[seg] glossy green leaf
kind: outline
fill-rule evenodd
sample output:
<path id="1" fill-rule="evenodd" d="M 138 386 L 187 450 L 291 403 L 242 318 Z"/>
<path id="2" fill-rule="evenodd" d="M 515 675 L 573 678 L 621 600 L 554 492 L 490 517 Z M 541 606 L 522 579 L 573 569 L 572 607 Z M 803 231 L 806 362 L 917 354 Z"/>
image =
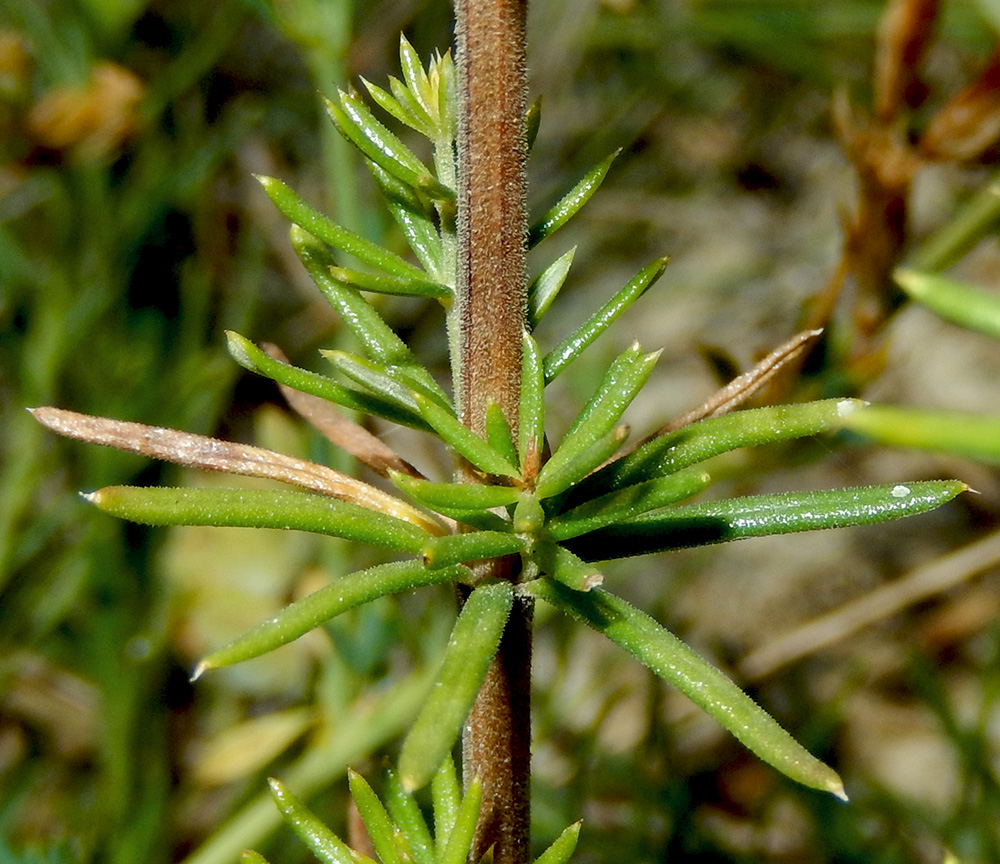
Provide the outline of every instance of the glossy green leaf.
<path id="1" fill-rule="evenodd" d="M 231 331 L 227 331 L 228 347 L 231 355 L 242 366 L 295 389 L 343 406 L 349 409 L 384 418 L 393 422 L 423 431 L 429 431 L 430 427 L 414 408 L 402 407 L 398 402 L 388 400 L 372 394 L 345 387 L 322 375 L 294 366 L 271 357 L 244 337 Z"/>
<path id="2" fill-rule="evenodd" d="M 532 283 L 529 288 L 527 304 L 527 314 L 529 329 L 534 330 L 551 306 L 562 287 L 569 272 L 575 255 L 576 247 L 573 247 L 550 264 Z"/>
<path id="3" fill-rule="evenodd" d="M 334 279 L 354 286 L 362 290 L 377 293 L 438 299 L 451 298 L 451 292 L 448 287 L 428 280 L 404 279 L 388 275 L 366 273 L 341 267 L 331 267 L 330 272 Z"/>
<path id="4" fill-rule="evenodd" d="M 331 584 L 311 593 L 283 608 L 279 613 L 203 659 L 196 668 L 195 677 L 210 669 L 224 667 L 260 656 L 291 642 L 318 626 L 344 612 L 384 596 L 409 591 L 419 587 L 448 582 L 467 581 L 472 577 L 468 569 L 460 566 L 430 570 L 417 559 L 379 565 L 335 579 Z"/>
<path id="5" fill-rule="evenodd" d="M 895 280 L 911 298 L 930 309 L 945 319 L 960 326 L 983 333 L 996 339 L 1000 339 L 1000 297 L 974 288 L 966 284 L 935 273 L 900 270 L 895 273 Z"/>
<path id="6" fill-rule="evenodd" d="M 392 133 L 374 117 L 361 100 L 341 91 L 339 95 L 340 105 L 325 99 L 327 111 L 339 131 L 370 160 L 404 183 L 418 189 L 433 198 L 441 200 L 454 200 L 454 192 L 440 184 L 414 154 Z"/>
<path id="7" fill-rule="evenodd" d="M 550 478 L 565 475 L 568 468 L 572 470 L 574 483 L 602 463 L 587 464 L 581 457 L 614 430 L 615 425 L 647 381 L 659 356 L 659 352 L 641 356 L 638 344 L 634 344 L 612 364 L 594 395 L 578 416 L 540 473 L 537 486 L 540 497 L 549 497 L 558 485 L 561 492 L 565 488 L 564 481 L 554 484 Z"/>
<path id="8" fill-rule="evenodd" d="M 439 282 L 450 277 L 443 264 L 441 240 L 431 212 L 415 191 L 401 183 L 374 163 L 368 162 L 368 167 L 384 197 L 387 207 L 403 233 L 410 247 L 428 274 Z"/>
<path id="9" fill-rule="evenodd" d="M 507 581 L 476 587 L 467 598 L 455 624 L 434 687 L 404 741 L 399 760 L 400 777 L 405 789 L 414 790 L 425 786 L 434 776 L 457 740 L 495 654 L 513 603 L 513 587 Z"/>
<path id="10" fill-rule="evenodd" d="M 436 855 L 438 863 L 443 855 L 445 846 L 454 826 L 462 800 L 461 788 L 451 755 L 449 753 L 431 780 L 431 796 L 434 816 Z"/>
<path id="11" fill-rule="evenodd" d="M 656 261 L 644 268 L 603 306 L 573 333 L 561 342 L 546 355 L 543 361 L 546 383 L 550 382 L 574 360 L 635 302 L 662 274 L 669 259 L 663 258 Z"/>
<path id="12" fill-rule="evenodd" d="M 567 827 L 551 845 L 535 860 L 534 864 L 566 864 L 576 849 L 582 822 L 578 821 Z"/>
<path id="13" fill-rule="evenodd" d="M 611 458 L 627 439 L 628 429 L 624 425 L 613 429 L 578 453 L 573 449 L 573 458 L 569 458 L 570 451 L 566 451 L 566 456 L 554 464 L 552 459 L 546 462 L 534 493 L 541 499 L 550 498 L 565 492 Z"/>
<path id="14" fill-rule="evenodd" d="M 433 93 L 429 77 L 422 64 L 416 51 L 406 38 L 401 35 L 400 42 L 400 63 L 407 89 L 417 101 L 429 118 L 433 120 L 437 113 L 437 95 Z"/>
<path id="15" fill-rule="evenodd" d="M 528 238 L 529 246 L 534 246 L 564 225 L 581 209 L 601 185 L 613 161 L 622 150 L 618 149 L 600 163 L 588 171 L 580 181 L 555 205 L 530 228 Z"/>
<path id="16" fill-rule="evenodd" d="M 760 758 L 791 778 L 809 787 L 827 791 L 844 799 L 843 783 L 834 771 L 811 755 L 727 677 L 649 616 L 617 597 L 601 589 L 585 593 L 575 592 L 557 583 L 546 580 L 538 580 L 525 586 L 526 590 L 590 626 L 632 654 L 655 673 L 679 690 L 714 718 Z"/>
<path id="17" fill-rule="evenodd" d="M 420 553 L 429 535 L 411 523 L 358 505 L 315 494 L 288 491 L 117 486 L 104 488 L 83 497 L 103 511 L 131 521 L 152 525 L 194 525 L 302 530 L 390 548 L 409 553 Z"/>
<path id="18" fill-rule="evenodd" d="M 448 567 L 458 563 L 496 558 L 519 553 L 525 549 L 525 540 L 517 535 L 500 531 L 481 530 L 431 538 L 424 546 L 423 551 L 424 562 L 430 568 Z"/>
<path id="19" fill-rule="evenodd" d="M 258 175 L 257 179 L 280 212 L 303 231 L 334 248 L 346 253 L 371 266 L 401 278 L 425 279 L 424 273 L 395 254 L 338 225 L 307 204 L 283 182 L 274 178 Z"/>
<path id="20" fill-rule="evenodd" d="M 454 414 L 421 394 L 413 392 L 413 397 L 422 416 L 443 441 L 477 468 L 487 474 L 512 477 L 518 477 L 519 471 L 489 444 L 461 423 Z"/>
<path id="21" fill-rule="evenodd" d="M 395 485 L 419 503 L 437 512 L 450 516 L 454 511 L 487 510 L 516 504 L 520 494 L 518 489 L 510 487 L 464 483 L 442 483 L 425 480 L 396 472 L 390 472 L 390 478 Z"/>
<path id="22" fill-rule="evenodd" d="M 386 786 L 384 795 L 386 806 L 393 820 L 406 840 L 414 864 L 436 864 L 434 842 L 420 807 L 414 798 L 404 788 L 397 772 L 390 769 L 387 772 Z"/>
<path id="23" fill-rule="evenodd" d="M 540 128 L 541 116 L 541 102 L 540 99 L 530 104 L 527 109 L 525 118 L 526 134 L 526 141 L 529 149 L 533 146 Z"/>
<path id="24" fill-rule="evenodd" d="M 482 786 L 478 776 L 468 784 L 443 851 L 438 864 L 464 864 L 469 859 L 471 851 L 482 800 Z"/>
<path id="25" fill-rule="evenodd" d="M 522 359 L 522 382 L 520 398 L 519 439 L 518 443 L 519 461 L 522 466 L 526 465 L 530 448 L 539 455 L 544 443 L 545 429 L 545 402 L 544 391 L 545 383 L 540 354 L 536 341 L 526 332 L 523 336 Z"/>
<path id="26" fill-rule="evenodd" d="M 389 92 L 368 81 L 362 77 L 361 79 L 373 101 L 381 108 L 401 123 L 413 129 L 428 138 L 433 138 L 435 134 L 434 126 L 430 119 L 402 83 L 390 75 L 390 87 L 393 92 Z"/>
<path id="27" fill-rule="evenodd" d="M 385 366 L 364 359 L 345 351 L 331 350 L 321 350 L 321 355 L 338 371 L 346 377 L 363 386 L 383 400 L 396 405 L 401 409 L 419 411 L 417 404 L 412 395 L 412 388 L 403 384 L 386 374 Z"/>
<path id="28" fill-rule="evenodd" d="M 695 469 L 691 469 L 636 484 L 583 503 L 572 509 L 550 519 L 547 525 L 548 536 L 557 541 L 563 541 L 620 522 L 632 519 L 643 513 L 670 505 L 696 494 L 706 488 L 710 481 L 708 473 Z"/>
<path id="29" fill-rule="evenodd" d="M 874 405 L 845 417 L 842 427 L 862 434 L 881 443 L 896 446 L 912 447 L 948 453 L 993 464 L 1000 464 L 1000 417 L 891 406 Z"/>
<path id="30" fill-rule="evenodd" d="M 410 864 L 409 856 L 403 857 L 397 847 L 396 831 L 389 814 L 367 781 L 357 772 L 349 768 L 348 773 L 349 788 L 374 849 L 381 864 Z"/>
<path id="31" fill-rule="evenodd" d="M 299 837 L 322 864 L 374 864 L 371 859 L 352 850 L 337 836 L 276 778 L 269 778 L 269 783 L 274 800 L 285 819 Z"/>
<path id="32" fill-rule="evenodd" d="M 485 425 L 486 439 L 490 446 L 512 465 L 518 465 L 520 460 L 517 448 L 514 444 L 510 428 L 500 406 L 494 402 L 490 402 L 487 406 L 485 414 Z"/>
<path id="33" fill-rule="evenodd" d="M 959 481 L 924 481 L 913 483 L 752 496 L 658 510 L 578 537 L 567 543 L 568 547 L 585 560 L 602 560 L 769 535 L 878 523 L 928 511 L 948 501 L 969 487 Z"/>
<path id="34" fill-rule="evenodd" d="M 630 454 L 613 462 L 583 483 L 571 496 L 576 502 L 652 478 L 669 474 L 737 448 L 775 443 L 810 436 L 838 427 L 842 419 L 866 404 L 859 400 L 843 399 L 737 411 L 720 417 L 703 420 L 653 439 Z"/>
<path id="35" fill-rule="evenodd" d="M 587 592 L 603 582 L 603 575 L 593 564 L 582 560 L 567 549 L 555 543 L 540 540 L 535 545 L 532 552 L 532 558 L 547 576 L 576 591 Z"/>
<path id="36" fill-rule="evenodd" d="M 513 530 L 518 533 L 537 534 L 542 530 L 545 525 L 546 514 L 537 495 L 525 491 L 521 493 L 517 502 L 513 516 Z"/>

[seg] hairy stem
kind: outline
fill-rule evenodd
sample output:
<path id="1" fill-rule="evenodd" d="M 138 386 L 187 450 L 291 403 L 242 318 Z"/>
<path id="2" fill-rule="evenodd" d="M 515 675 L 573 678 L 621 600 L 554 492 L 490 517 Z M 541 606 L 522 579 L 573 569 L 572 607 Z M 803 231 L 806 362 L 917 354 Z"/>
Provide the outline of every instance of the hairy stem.
<path id="1" fill-rule="evenodd" d="M 458 177 L 458 235 L 456 388 L 463 423 L 483 435 L 487 407 L 493 402 L 502 409 L 516 441 L 526 294 L 525 123 L 526 100 L 525 57 L 526 0 L 456 0 L 457 65 L 459 80 Z M 476 861 L 492 845 L 495 864 L 525 864 L 529 847 L 531 600 L 518 600 L 463 734 L 463 767 L 466 783 L 477 776 L 483 784 L 483 805 L 470 860 Z M 516 559 L 480 562 L 477 577 L 516 580 L 519 572 Z"/>

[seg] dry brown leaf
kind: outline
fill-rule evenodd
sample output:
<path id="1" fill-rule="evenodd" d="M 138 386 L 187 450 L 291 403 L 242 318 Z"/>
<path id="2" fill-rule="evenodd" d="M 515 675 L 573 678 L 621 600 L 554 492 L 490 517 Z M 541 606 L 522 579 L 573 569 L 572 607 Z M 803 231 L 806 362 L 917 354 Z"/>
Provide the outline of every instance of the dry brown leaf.
<path id="1" fill-rule="evenodd" d="M 881 124 L 892 124 L 904 107 L 917 107 L 926 96 L 926 88 L 920 79 L 918 69 L 933 37 L 934 26 L 939 7 L 939 0 L 892 0 L 882 17 L 879 28 L 873 87 L 876 117 Z"/>

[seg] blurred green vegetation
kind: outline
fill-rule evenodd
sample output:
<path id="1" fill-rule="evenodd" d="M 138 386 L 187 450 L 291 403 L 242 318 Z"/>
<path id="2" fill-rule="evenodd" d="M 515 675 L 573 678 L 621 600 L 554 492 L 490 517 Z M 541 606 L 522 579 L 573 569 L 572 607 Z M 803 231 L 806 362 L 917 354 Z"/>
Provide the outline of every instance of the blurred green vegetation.
<path id="1" fill-rule="evenodd" d="M 56 440 L 22 409 L 44 404 L 246 440 L 335 462 L 339 457 L 288 418 L 268 383 L 245 375 L 224 353 L 224 328 L 276 343 L 305 366 L 340 339 L 337 322 L 290 258 L 283 226 L 250 174 L 280 175 L 312 202 L 373 239 L 395 242 L 359 167 L 322 117 L 318 94 L 359 76 L 383 82 L 403 30 L 423 55 L 450 42 L 450 3 L 320 0 L 2 0 L 0 7 L 0 616 L 0 861 L 224 864 L 250 844 L 280 862 L 306 861 L 263 794 L 265 774 L 278 773 L 333 824 L 345 814 L 347 762 L 376 780 L 381 759 L 413 714 L 426 662 L 447 635 L 425 599 L 380 603 L 260 661 L 188 684 L 193 660 L 287 601 L 364 562 L 344 544 L 307 537 L 191 529 L 155 533 L 92 513 L 73 493 L 113 483 L 156 483 L 171 470 L 119 453 Z M 532 9 L 530 63 L 544 115 L 530 175 L 536 212 L 595 161 L 626 145 L 605 188 L 566 232 L 580 247 L 570 280 L 581 296 L 601 292 L 653 256 L 673 255 L 655 311 L 619 323 L 617 338 L 667 346 L 659 398 L 635 426 L 659 424 L 700 402 L 715 383 L 699 347 L 719 364 L 743 364 L 789 335 L 834 268 L 853 177 L 834 139 L 828 107 L 837 86 L 866 106 L 881 2 L 776 0 L 538 0 Z M 946 846 L 966 861 L 1000 861 L 1000 576 L 994 568 L 840 643 L 745 681 L 790 730 L 846 776 L 851 806 L 787 785 L 689 712 L 680 698 L 579 630 L 552 622 L 537 644 L 535 825 L 540 845 L 583 815 L 578 861 L 940 861 Z M 832 470 L 842 486 L 901 476 L 959 476 L 983 493 L 936 516 L 838 539 L 786 538 L 664 558 L 656 565 L 608 570 L 650 609 L 728 667 L 773 636 L 994 530 L 1000 520 L 1000 483 L 993 469 L 951 457 L 844 448 L 821 470 L 814 449 L 791 451 L 756 469 L 803 465 L 773 481 L 802 487 Z M 930 324 L 927 312 L 906 306 L 887 324 L 867 378 L 836 343 L 808 370 L 814 388 L 861 390 L 892 401 L 1000 413 L 995 356 Z M 998 39 L 995 2 L 947 2 L 927 76 L 932 98 L 909 119 L 914 131 L 979 69 Z M 995 169 L 995 150 L 971 164 L 931 171 L 913 208 L 913 245 L 942 228 Z M 443 369 L 444 343 L 422 304 L 388 301 L 387 318 Z M 996 288 L 996 225 L 963 262 L 970 281 Z M 569 400 L 590 389 L 585 367 L 558 397 Z"/>

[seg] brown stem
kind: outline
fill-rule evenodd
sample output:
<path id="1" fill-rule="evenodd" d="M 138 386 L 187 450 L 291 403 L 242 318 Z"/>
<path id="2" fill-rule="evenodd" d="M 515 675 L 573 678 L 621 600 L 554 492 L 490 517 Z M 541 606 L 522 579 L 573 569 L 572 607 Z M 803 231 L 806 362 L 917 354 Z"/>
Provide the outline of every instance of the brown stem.
<path id="1" fill-rule="evenodd" d="M 501 408 L 516 439 L 521 375 L 521 343 L 525 322 L 526 273 L 525 142 L 525 32 L 526 0 L 456 0 L 457 65 L 459 77 L 458 182 L 458 400 L 464 424 L 484 435 L 486 408 L 493 402 Z M 476 776 L 483 785 L 483 803 L 470 861 L 477 861 L 492 845 L 495 864 L 525 864 L 529 846 L 531 602 L 518 600 L 463 734 L 463 769 L 466 785 Z M 516 558 L 481 562 L 476 577 L 516 580 L 519 571 Z"/>

